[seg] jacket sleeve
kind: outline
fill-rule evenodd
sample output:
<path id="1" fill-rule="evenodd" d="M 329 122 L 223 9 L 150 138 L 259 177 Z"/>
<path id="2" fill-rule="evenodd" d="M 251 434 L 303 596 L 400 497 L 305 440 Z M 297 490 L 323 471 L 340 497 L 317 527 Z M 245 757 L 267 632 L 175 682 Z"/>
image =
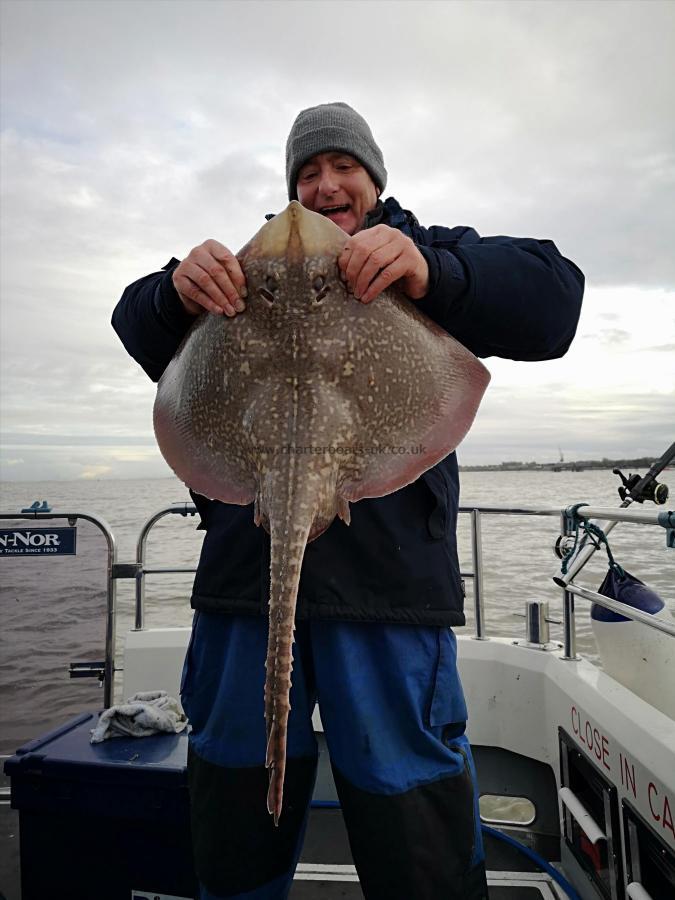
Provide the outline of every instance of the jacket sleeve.
<path id="1" fill-rule="evenodd" d="M 126 288 L 112 315 L 112 324 L 128 353 L 138 362 L 153 381 L 158 381 L 180 344 L 195 318 L 186 312 L 175 289 L 171 276 L 174 269 L 178 264 L 178 260 L 172 259 L 162 271 L 151 274 L 133 283 Z"/>
<path id="2" fill-rule="evenodd" d="M 429 266 L 430 281 L 427 295 L 416 305 L 479 357 L 495 356 L 517 360 L 546 360 L 563 356 L 569 347 L 577 327 L 584 287 L 584 276 L 576 265 L 561 255 L 552 241 L 503 237 L 480 238 L 473 229 L 422 228 L 418 226 L 413 236 Z"/>

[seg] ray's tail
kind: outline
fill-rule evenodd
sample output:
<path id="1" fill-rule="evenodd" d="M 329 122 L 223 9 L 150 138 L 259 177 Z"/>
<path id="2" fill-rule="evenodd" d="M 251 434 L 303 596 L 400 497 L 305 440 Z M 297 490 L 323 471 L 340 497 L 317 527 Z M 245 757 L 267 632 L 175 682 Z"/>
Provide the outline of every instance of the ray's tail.
<path id="1" fill-rule="evenodd" d="M 277 826 L 281 814 L 286 756 L 287 727 L 290 708 L 290 696 L 295 611 L 302 561 L 313 518 L 308 505 L 292 497 L 290 486 L 286 485 L 285 493 L 287 497 L 286 514 L 279 517 L 270 515 L 271 548 L 269 630 L 265 688 L 265 714 L 267 734 L 266 766 L 269 770 L 269 783 L 267 807 Z"/>

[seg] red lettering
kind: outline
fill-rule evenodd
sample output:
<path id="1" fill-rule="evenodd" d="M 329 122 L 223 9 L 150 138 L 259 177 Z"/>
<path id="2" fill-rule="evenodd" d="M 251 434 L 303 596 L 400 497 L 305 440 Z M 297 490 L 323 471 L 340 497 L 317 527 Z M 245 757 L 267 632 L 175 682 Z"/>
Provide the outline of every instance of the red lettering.
<path id="1" fill-rule="evenodd" d="M 622 783 L 625 783 L 626 788 L 630 789 L 635 799 L 637 799 L 636 783 L 635 776 L 635 769 L 634 764 L 630 763 L 630 767 L 627 759 L 623 756 L 622 761 L 623 766 L 622 777 Z"/>
<path id="2" fill-rule="evenodd" d="M 580 743 L 586 747 L 607 770 L 611 772 L 611 767 L 608 760 L 610 754 L 609 741 L 607 737 L 585 717 L 583 719 L 577 707 L 573 705 L 570 710 L 571 716 L 571 721 L 573 733 L 578 737 Z"/>
<path id="3" fill-rule="evenodd" d="M 661 817 L 654 809 L 652 802 L 652 791 L 657 799 L 658 795 L 658 792 L 655 785 L 650 781 L 648 788 L 648 797 L 651 814 L 656 822 L 661 822 Z"/>
<path id="4" fill-rule="evenodd" d="M 662 824 L 664 829 L 668 829 L 672 834 L 675 839 L 675 827 L 669 800 L 667 795 L 664 795 L 663 818 Z"/>
<path id="5" fill-rule="evenodd" d="M 593 730 L 590 722 L 586 719 L 585 726 L 585 735 L 586 739 L 585 743 L 592 752 L 593 744 Z"/>

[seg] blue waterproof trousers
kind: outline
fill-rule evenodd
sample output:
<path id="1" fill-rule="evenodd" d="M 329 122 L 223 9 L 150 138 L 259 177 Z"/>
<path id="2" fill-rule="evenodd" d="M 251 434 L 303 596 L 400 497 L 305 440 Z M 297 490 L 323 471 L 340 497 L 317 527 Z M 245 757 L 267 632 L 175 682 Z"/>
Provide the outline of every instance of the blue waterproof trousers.
<path id="1" fill-rule="evenodd" d="M 284 900 L 288 895 L 301 849 L 316 772 L 317 748 L 310 717 L 318 699 L 337 789 L 362 889 L 367 900 L 487 900 L 474 766 L 465 733 L 466 707 L 456 667 L 456 639 L 450 628 L 333 621 L 302 621 L 296 627 L 283 808 L 277 829 L 266 809 L 268 776 L 264 764 L 266 744 L 263 696 L 268 622 L 262 617 L 236 617 L 197 611 L 183 673 L 181 699 L 192 726 L 188 766 L 195 861 L 204 900 Z"/>

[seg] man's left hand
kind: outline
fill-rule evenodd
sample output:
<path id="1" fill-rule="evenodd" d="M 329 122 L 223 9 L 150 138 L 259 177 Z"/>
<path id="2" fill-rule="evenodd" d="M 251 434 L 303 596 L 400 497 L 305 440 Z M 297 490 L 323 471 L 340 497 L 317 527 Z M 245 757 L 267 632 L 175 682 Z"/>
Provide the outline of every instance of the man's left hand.
<path id="1" fill-rule="evenodd" d="M 395 282 L 400 282 L 399 286 L 410 299 L 420 299 L 426 295 L 428 289 L 429 275 L 427 262 L 411 239 L 398 230 L 385 225 L 379 225 L 351 236 L 337 262 L 342 276 L 357 299 L 364 303 L 369 303 Z"/>

